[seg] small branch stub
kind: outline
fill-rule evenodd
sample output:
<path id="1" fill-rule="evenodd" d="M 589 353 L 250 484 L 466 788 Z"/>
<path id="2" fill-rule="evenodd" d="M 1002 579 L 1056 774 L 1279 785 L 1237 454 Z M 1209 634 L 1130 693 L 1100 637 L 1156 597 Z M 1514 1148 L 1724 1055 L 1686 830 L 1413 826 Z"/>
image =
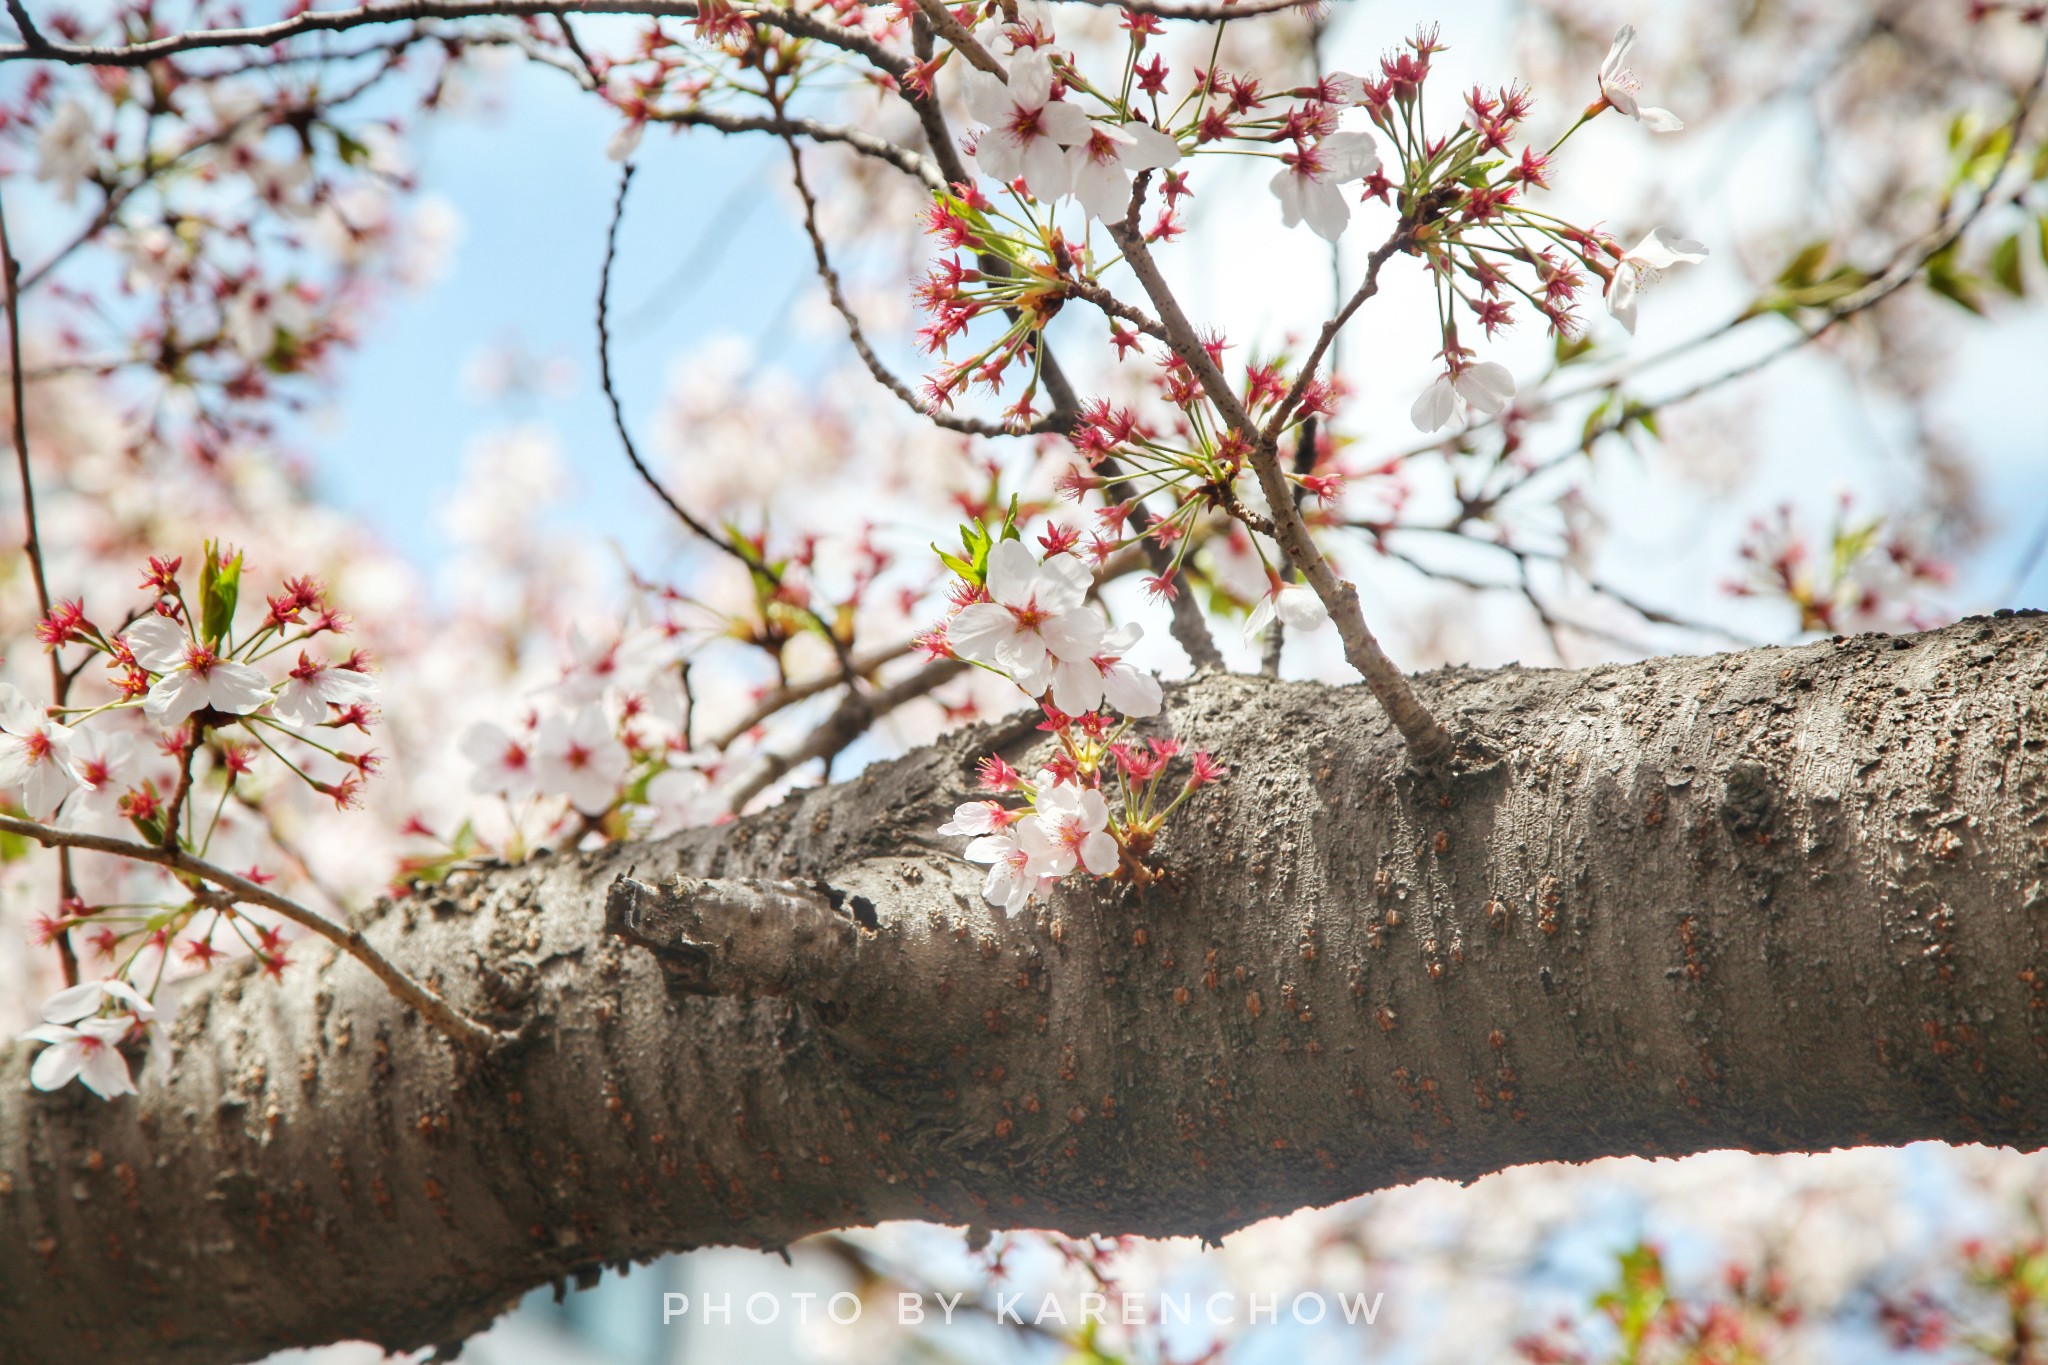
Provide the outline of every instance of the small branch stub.
<path id="1" fill-rule="evenodd" d="M 860 924 L 839 906 L 844 896 L 827 888 L 785 881 L 675 877 L 658 886 L 622 875 L 611 885 L 606 898 L 606 932 L 651 952 L 679 990 L 700 995 L 804 995 L 820 999 L 835 998 L 855 964 L 862 937 Z"/>

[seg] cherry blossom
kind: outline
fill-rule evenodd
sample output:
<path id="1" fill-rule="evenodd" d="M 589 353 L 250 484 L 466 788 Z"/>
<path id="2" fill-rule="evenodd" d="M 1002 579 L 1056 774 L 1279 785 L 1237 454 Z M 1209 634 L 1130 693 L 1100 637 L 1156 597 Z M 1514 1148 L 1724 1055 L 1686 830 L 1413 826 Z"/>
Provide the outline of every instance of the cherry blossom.
<path id="1" fill-rule="evenodd" d="M 345 707 L 366 703 L 374 697 L 376 690 L 375 680 L 362 672 L 314 661 L 302 650 L 298 662 L 285 683 L 279 689 L 271 712 L 288 723 L 302 727 L 315 726 L 327 720 L 329 704 Z"/>
<path id="2" fill-rule="evenodd" d="M 1156 677 L 1130 664 L 1122 656 L 1142 638 L 1143 627 L 1133 621 L 1106 632 L 1095 655 L 1083 660 L 1057 662 L 1053 670 L 1052 697 L 1055 705 L 1065 713 L 1078 714 L 1098 709 L 1106 701 L 1124 715 L 1139 719 L 1157 715 L 1164 695 Z"/>
<path id="3" fill-rule="evenodd" d="M 611 807 L 631 761 L 625 746 L 616 739 L 601 708 L 584 705 L 572 717 L 548 716 L 542 723 L 535 743 L 540 787 L 547 792 L 564 795 L 577 810 L 595 816 Z"/>
<path id="4" fill-rule="evenodd" d="M 1289 629 L 1305 632 L 1317 629 L 1328 620 L 1327 612 L 1321 600 L 1310 586 L 1298 584 L 1290 584 L 1277 587 L 1255 605 L 1246 622 L 1244 634 L 1247 643 L 1256 643 L 1276 618 Z"/>
<path id="5" fill-rule="evenodd" d="M 965 606 L 947 626 L 947 638 L 960 658 L 1003 668 L 1029 695 L 1040 696 L 1051 682 L 1056 663 L 1090 664 L 1104 638 L 1103 620 L 1084 604 L 1093 577 L 1084 563 L 1070 554 L 1051 555 L 1041 565 L 1020 541 L 1008 540 L 993 546 L 988 558 L 987 588 L 993 601 Z"/>
<path id="6" fill-rule="evenodd" d="M 1058 877 L 1074 870 L 1077 865 L 1101 877 L 1115 871 L 1119 861 L 1116 840 L 1106 831 L 1109 815 L 1107 804 L 1100 791 L 1053 781 L 1050 771 L 1040 775 L 1034 815 L 1019 824 L 1017 845 L 1028 856 L 1028 870 L 1032 875 Z"/>
<path id="7" fill-rule="evenodd" d="M 47 1044 L 31 1068 L 30 1081 L 38 1089 L 53 1092 L 77 1078 L 105 1100 L 136 1092 L 126 1059 L 117 1047 L 134 1030 L 155 1017 L 154 1006 L 125 981 L 111 978 L 70 987 L 47 1000 L 41 1012 L 44 1022 L 21 1036 Z M 110 1017 L 98 1013 L 108 1003 L 123 1011 Z"/>
<path id="8" fill-rule="evenodd" d="M 117 1049 L 132 1027 L 127 1021 L 106 1018 L 83 1019 L 76 1027 L 58 1024 L 44 1024 L 28 1030 L 22 1037 L 47 1044 L 30 1069 L 30 1081 L 38 1090 L 57 1090 L 75 1079 L 106 1100 L 137 1092 L 126 1059 Z"/>
<path id="9" fill-rule="evenodd" d="M 195 712 L 206 708 L 233 715 L 250 714 L 271 700 L 271 691 L 262 674 L 252 666 L 223 659 L 214 649 L 193 640 L 182 628 L 164 616 L 148 615 L 128 628 L 123 634 L 139 665 L 160 676 L 145 698 L 144 711 L 154 722 L 171 727 L 182 723 Z"/>
<path id="10" fill-rule="evenodd" d="M 1038 876 L 1031 870 L 1029 857 L 1010 833 L 990 833 L 972 840 L 962 855 L 969 861 L 991 865 L 984 887 L 984 898 L 1013 915 L 1026 905 L 1038 883 Z"/>
<path id="11" fill-rule="evenodd" d="M 1626 25 L 1618 31 L 1599 70 L 1599 87 L 1607 103 L 1653 132 L 1673 132 L 1682 130 L 1685 124 L 1668 110 L 1641 105 L 1637 97 L 1641 87 L 1638 79 L 1624 64 L 1636 38 L 1634 26 Z"/>
<path id="12" fill-rule="evenodd" d="M 539 788 L 539 766 L 531 743 L 516 738 L 496 723 L 478 721 L 466 730 L 458 746 L 462 755 L 476 766 L 469 781 L 471 790 L 480 793 L 501 795 L 510 800 L 521 800 L 535 795 Z"/>
<path id="13" fill-rule="evenodd" d="M 294 288 L 282 287 L 274 290 L 250 281 L 230 299 L 223 313 L 223 332 L 239 353 L 252 362 L 265 361 L 275 350 L 280 336 L 302 336 L 311 330 L 314 320 L 312 309 Z"/>
<path id="14" fill-rule="evenodd" d="M 1461 416 L 1466 405 L 1489 416 L 1501 413 L 1517 391 L 1512 372 L 1498 362 L 1460 363 L 1438 379 L 1421 394 L 1411 408 L 1411 419 L 1422 432 L 1434 432 Z"/>
<path id="15" fill-rule="evenodd" d="M 143 750 L 132 734 L 109 732 L 99 728 L 85 728 L 72 733 L 70 747 L 71 767 L 81 786 L 65 804 L 62 823 L 75 826 L 86 823 L 118 820 L 120 798 L 141 780 Z"/>
<path id="16" fill-rule="evenodd" d="M 1709 252 L 1704 245 L 1688 238 L 1674 237 L 1667 242 L 1662 236 L 1663 228 L 1653 228 L 1636 246 L 1624 254 L 1610 277 L 1605 297 L 1609 311 L 1631 335 L 1636 328 L 1638 295 L 1661 278 L 1662 271 L 1680 263 L 1694 264 L 1703 261 Z"/>
<path id="17" fill-rule="evenodd" d="M 674 657 L 673 643 L 659 631 L 649 629 L 631 630 L 615 638 L 588 638 L 579 627 L 571 626 L 568 657 L 556 693 L 572 705 L 597 701 L 611 685 L 636 690 Z"/>
<path id="18" fill-rule="evenodd" d="M 61 202 L 69 204 L 75 200 L 78 187 L 92 174 L 97 158 L 97 138 L 89 110 L 76 99 L 66 98 L 57 107 L 38 135 L 36 179 L 50 183 Z"/>
<path id="19" fill-rule="evenodd" d="M 1086 138 L 1069 149 L 1067 157 L 1073 195 L 1091 215 L 1104 220 L 1120 219 L 1129 208 L 1133 174 L 1142 170 L 1169 167 L 1180 161 L 1181 151 L 1176 139 L 1146 124 L 1133 122 L 1119 126 L 1092 123 Z"/>
<path id="20" fill-rule="evenodd" d="M 1012 58 L 1007 80 L 977 69 L 969 69 L 963 77 L 969 113 L 988 128 L 976 144 L 976 159 L 987 174 L 1006 183 L 1021 177 L 1032 195 L 1048 202 L 1070 191 L 1070 174 L 1066 150 L 1090 140 L 1088 116 L 1076 105 L 1052 100 L 1053 70 L 1049 56 L 1034 48 Z"/>
<path id="21" fill-rule="evenodd" d="M 1016 814 L 997 802 L 985 800 L 960 804 L 956 807 L 953 818 L 937 830 L 941 835 L 977 836 L 1000 832 L 1014 822 Z"/>
<path id="22" fill-rule="evenodd" d="M 21 787 L 23 807 L 34 820 L 48 820 L 78 783 L 71 753 L 73 734 L 71 728 L 53 721 L 14 687 L 0 682 L 0 738 L 0 789 Z"/>
<path id="23" fill-rule="evenodd" d="M 1350 221 L 1351 209 L 1339 187 L 1346 182 L 1362 179 L 1378 170 L 1380 163 L 1375 143 L 1368 133 L 1342 130 L 1283 155 L 1284 167 L 1271 181 L 1271 189 L 1281 203 L 1284 226 L 1291 228 L 1304 221 L 1319 235 L 1330 241 L 1338 241 Z"/>

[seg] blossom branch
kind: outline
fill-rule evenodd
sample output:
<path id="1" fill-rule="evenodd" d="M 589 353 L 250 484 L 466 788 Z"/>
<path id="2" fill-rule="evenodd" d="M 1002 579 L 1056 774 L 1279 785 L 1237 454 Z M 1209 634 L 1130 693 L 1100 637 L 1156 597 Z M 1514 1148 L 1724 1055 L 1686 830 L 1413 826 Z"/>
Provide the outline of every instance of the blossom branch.
<path id="1" fill-rule="evenodd" d="M 858 153 L 886 163 L 921 181 L 929 190 L 943 191 L 946 181 L 936 162 L 931 158 L 863 130 L 827 124 L 812 119 L 777 115 L 746 115 L 704 108 L 650 113 L 646 122 L 708 127 L 724 133 L 767 132 L 787 139 L 801 137 L 820 143 L 838 143 L 850 147 Z"/>
<path id="2" fill-rule="evenodd" d="M 817 274 L 824 285 L 831 305 L 844 321 L 851 344 L 873 378 L 915 412 L 942 428 L 964 434 L 985 436 L 1030 435 L 1066 428 L 1072 412 L 1056 406 L 1046 417 L 1019 428 L 956 416 L 928 405 L 885 364 L 869 342 L 857 314 L 846 299 L 838 273 L 833 267 L 817 220 L 817 202 L 804 173 L 800 148 L 794 136 L 786 133 L 783 138 L 790 157 L 793 183 L 803 206 L 803 226 L 812 249 Z"/>
<path id="3" fill-rule="evenodd" d="M 1310 584 L 1339 629 L 1347 660 L 1362 675 L 1419 762 L 1432 763 L 1448 755 L 1452 744 L 1449 733 L 1431 713 L 1402 672 L 1387 655 L 1365 621 L 1354 584 L 1338 578 L 1309 535 L 1278 464 L 1277 446 L 1265 437 L 1237 397 L 1217 362 L 1208 353 L 1153 257 L 1135 220 L 1142 194 L 1134 192 L 1131 215 L 1106 225 L 1165 326 L 1169 347 L 1191 369 L 1221 416 L 1249 445 L 1252 465 L 1274 515 L 1276 540 Z"/>
<path id="4" fill-rule="evenodd" d="M 335 945 L 365 967 L 399 999 L 454 1042 L 480 1055 L 505 1039 L 505 1035 L 461 1013 L 442 996 L 398 967 L 354 928 L 341 925 L 288 898 L 175 847 L 163 847 L 75 830 L 62 829 L 0 814 L 0 831 L 30 839 L 44 846 L 98 852 L 164 867 L 180 875 L 210 883 L 237 903 L 259 905 Z"/>

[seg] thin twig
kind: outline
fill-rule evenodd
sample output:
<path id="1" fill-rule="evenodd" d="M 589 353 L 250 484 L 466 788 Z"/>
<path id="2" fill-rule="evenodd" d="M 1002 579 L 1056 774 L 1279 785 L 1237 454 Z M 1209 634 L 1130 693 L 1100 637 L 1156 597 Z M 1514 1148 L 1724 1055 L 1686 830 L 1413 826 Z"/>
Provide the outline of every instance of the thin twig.
<path id="1" fill-rule="evenodd" d="M 241 903 L 262 906 L 337 946 L 368 969 L 396 996 L 449 1038 L 472 1052 L 483 1054 L 506 1036 L 460 1012 L 446 999 L 390 961 L 356 929 L 334 923 L 318 913 L 255 882 L 175 848 L 166 848 L 75 830 L 60 829 L 17 818 L 0 815 L 0 831 L 31 839 L 45 846 L 93 851 L 164 867 L 176 873 L 211 883 Z"/>
<path id="2" fill-rule="evenodd" d="M 955 659 L 934 660 L 909 676 L 867 695 L 851 688 L 836 710 L 794 749 L 786 753 L 768 755 L 754 773 L 735 787 L 729 798 L 729 809 L 737 813 L 762 791 L 794 769 L 817 758 L 829 762 L 882 717 L 911 700 L 922 697 L 962 672 L 967 665 Z"/>
<path id="3" fill-rule="evenodd" d="M 3 205 L 0 205 L 0 275 L 5 279 L 13 439 L 24 506 L 24 552 L 30 568 L 41 618 L 49 618 L 52 606 L 41 548 L 27 433 L 25 386 L 20 318 L 21 268 L 11 249 Z M 61 708 L 66 702 L 70 679 L 62 666 L 57 646 L 49 647 L 52 704 Z M 61 970 L 67 986 L 78 983 L 78 962 L 67 932 L 56 937 Z M 76 884 L 69 852 L 59 850 L 59 902 L 67 902 L 77 897 Z M 34 35 L 34 26 L 17 0 L 10 0 L 10 7 L 25 35 Z"/>
<path id="4" fill-rule="evenodd" d="M 817 219 L 817 202 L 804 173 L 801 152 L 795 137 L 785 132 L 783 139 L 790 156 L 793 182 L 802 203 L 804 228 L 812 248 L 816 272 L 826 289 L 828 300 L 843 320 L 852 346 L 873 378 L 917 414 L 944 429 L 976 436 L 1029 436 L 1057 428 L 1049 425 L 1065 416 L 1057 413 L 1019 428 L 955 415 L 931 407 L 887 367 L 868 341 L 859 318 L 846 299 L 838 273 L 832 265 Z"/>
<path id="5" fill-rule="evenodd" d="M 1354 584 L 1338 578 L 1313 541 L 1288 492 L 1289 484 L 1279 469 L 1277 448 L 1255 424 L 1187 317 L 1151 253 L 1136 222 L 1143 194 L 1135 192 L 1128 217 L 1106 225 L 1168 332 L 1170 348 L 1190 367 L 1223 420 L 1251 446 L 1251 463 L 1273 513 L 1277 541 L 1312 586 L 1339 630 L 1348 662 L 1359 671 L 1418 761 L 1427 764 L 1444 757 L 1452 748 L 1451 736 L 1424 704 L 1405 675 L 1386 654 L 1365 621 Z"/>

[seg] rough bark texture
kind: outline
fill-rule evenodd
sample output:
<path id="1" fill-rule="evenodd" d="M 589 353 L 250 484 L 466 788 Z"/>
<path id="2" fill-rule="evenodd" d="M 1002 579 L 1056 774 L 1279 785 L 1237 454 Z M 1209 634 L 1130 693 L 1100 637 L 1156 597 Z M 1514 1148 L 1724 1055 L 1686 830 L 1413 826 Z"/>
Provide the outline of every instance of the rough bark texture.
<path id="1" fill-rule="evenodd" d="M 1146 894 L 1076 885 L 1012 922 L 980 901 L 979 874 L 930 831 L 968 790 L 973 756 L 996 741 L 1021 762 L 1029 728 L 971 733 L 720 829 L 460 877 L 379 910 L 368 932 L 393 956 L 525 1041 L 485 1061 L 458 1055 L 355 966 L 312 945 L 282 984 L 231 972 L 194 990 L 146 1063 L 139 1099 L 30 1091 L 27 1046 L 0 1053 L 0 1360 L 67 1363 L 90 1351 L 170 1363 L 242 1361 L 284 1346 L 363 1336 L 395 1348 L 458 1341 L 539 1282 L 706 1243 L 776 1246 L 815 1230 L 901 1218 L 1145 1234 L 1203 1233 L 1425 1175 L 1470 1178 L 1518 1162 L 1737 1147 L 1769 1151 L 1936 1138 L 2038 1147 L 2048 1114 L 2048 623 L 2024 618 L 1971 621 L 1934 633 L 1576 671 L 1445 671 L 1417 680 L 1431 708 L 1492 755 L 1449 775 L 1416 774 L 1367 691 L 1209 675 L 1170 696 L 1174 728 L 1225 756 L 1235 775 L 1191 804 L 1160 846 L 1175 875 Z M 803 921 L 776 940 L 820 961 L 788 969 L 749 948 L 745 920 L 786 900 Z M 721 880 L 799 881 L 709 898 Z"/>

